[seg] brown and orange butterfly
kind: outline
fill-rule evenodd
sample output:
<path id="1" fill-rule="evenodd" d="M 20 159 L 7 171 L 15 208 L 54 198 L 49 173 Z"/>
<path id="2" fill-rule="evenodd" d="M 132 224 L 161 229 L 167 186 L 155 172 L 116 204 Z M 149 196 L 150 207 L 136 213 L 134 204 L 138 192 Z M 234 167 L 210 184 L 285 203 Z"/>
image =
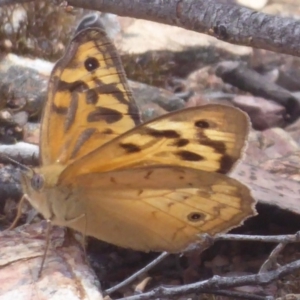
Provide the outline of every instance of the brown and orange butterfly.
<path id="1" fill-rule="evenodd" d="M 226 175 L 239 159 L 245 145 L 249 129 L 249 120 L 244 113 L 233 107 L 218 105 L 210 105 L 186 109 L 168 114 L 143 124 L 126 79 L 120 59 L 114 46 L 107 36 L 102 26 L 89 17 L 82 21 L 64 56 L 55 66 L 51 75 L 47 101 L 43 112 L 40 140 L 40 167 L 28 172 L 22 176 L 22 186 L 30 202 L 43 216 L 54 224 L 68 227 L 110 243 L 135 250 L 179 252 L 198 240 L 198 235 L 203 233 L 214 234 L 226 231 L 238 225 L 246 218 L 254 214 L 254 201 L 247 187 Z"/>

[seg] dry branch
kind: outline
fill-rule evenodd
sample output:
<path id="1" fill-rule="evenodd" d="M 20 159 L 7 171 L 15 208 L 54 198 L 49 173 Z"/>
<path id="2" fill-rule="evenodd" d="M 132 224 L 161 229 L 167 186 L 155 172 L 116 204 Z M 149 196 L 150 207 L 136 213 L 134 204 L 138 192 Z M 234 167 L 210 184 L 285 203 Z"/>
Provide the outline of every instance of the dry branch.
<path id="1" fill-rule="evenodd" d="M 117 15 L 143 19 L 181 27 L 191 30 L 210 35 L 229 43 L 248 46 L 283 53 L 300 56 L 300 21 L 290 18 L 286 18 L 270 15 L 233 4 L 226 4 L 218 2 L 214 0 L 70 0 L 66 1 L 58 0 L 52 0 L 53 4 L 62 5 L 66 4 L 71 6 L 104 12 L 113 13 Z M 30 2 L 30 0 L 0 0 L 0 6 L 11 4 Z"/>
<path id="2" fill-rule="evenodd" d="M 185 285 L 180 288 L 168 288 L 160 287 L 146 293 L 137 296 L 127 297 L 125 299 L 133 300 L 152 299 L 151 297 L 173 296 L 186 295 L 190 293 L 206 293 L 231 297 L 242 299 L 274 299 L 271 297 L 262 297 L 258 295 L 219 290 L 219 288 L 227 288 L 245 285 L 236 279 L 241 277 L 231 277 L 233 282 L 238 282 L 237 285 L 231 285 L 222 277 L 215 276 L 208 280 L 189 285 Z M 206 241 L 212 245 L 215 242 L 219 240 L 240 241 L 249 241 L 279 243 L 271 253 L 260 269 L 257 275 L 258 276 L 265 274 L 268 281 L 269 282 L 280 277 L 282 273 L 289 274 L 277 264 L 280 270 L 277 274 L 270 274 L 269 270 L 276 262 L 278 256 L 286 244 L 298 242 L 300 241 L 300 231 L 292 235 L 262 236 L 231 234 L 218 234 L 213 237 L 205 234 L 201 236 L 202 240 Z M 142 274 L 146 273 L 153 267 L 159 263 L 168 256 L 168 253 L 164 252 L 145 267 L 141 269 L 125 280 L 117 285 L 105 291 L 106 294 L 111 294 L 114 292 L 127 285 L 136 279 Z M 253 281 L 253 275 L 243 277 L 246 282 L 245 284 L 255 284 L 266 283 L 264 277 L 258 277 L 257 282 Z M 220 280 L 222 286 L 219 286 L 218 280 Z M 181 288 L 185 291 L 183 294 Z M 293 269 L 294 265 L 290 264 Z M 208 284 L 208 288 L 204 286 Z M 272 280 L 267 278 L 274 278 Z"/>
<path id="3" fill-rule="evenodd" d="M 9 5 L 19 4 L 24 3 L 31 2 L 35 0 L 0 0 L 0 6 Z"/>
<path id="4" fill-rule="evenodd" d="M 161 253 L 159 256 L 144 267 L 123 281 L 116 285 L 111 288 L 108 289 L 104 292 L 108 295 L 111 294 L 125 286 L 137 279 L 138 277 L 147 272 L 162 261 L 163 260 L 170 254 L 166 252 Z"/>
<path id="5" fill-rule="evenodd" d="M 300 242 L 300 231 L 297 232 L 297 233 L 290 235 L 255 235 L 225 234 L 218 234 L 213 237 L 214 242 L 222 240 L 237 241 L 245 241 L 258 242 L 279 243 L 291 243 Z"/>
<path id="6" fill-rule="evenodd" d="M 273 281 L 281 278 L 286 275 L 290 274 L 295 271 L 300 269 L 300 260 L 298 260 L 280 267 L 276 270 L 259 274 L 242 276 L 232 277 L 227 277 L 215 276 L 210 279 L 195 283 L 182 286 L 172 287 L 167 287 L 161 286 L 150 291 L 139 295 L 123 298 L 117 300 L 125 300 L 123 299 L 132 300 L 156 299 L 162 297 L 165 297 L 171 299 L 176 296 L 186 295 L 193 294 L 206 293 L 210 290 L 211 291 L 222 289 L 235 287 L 247 285 L 252 285 L 267 284 Z M 270 299 L 269 297 L 264 299 Z"/>
<path id="7" fill-rule="evenodd" d="M 300 21 L 290 18 L 285 18 L 266 14 L 233 4 L 226 4 L 213 0 L 68 0 L 68 5 L 104 12 L 113 13 L 122 16 L 144 19 L 161 23 L 177 26 L 207 34 L 229 43 L 265 49 L 277 52 L 300 56 Z"/>

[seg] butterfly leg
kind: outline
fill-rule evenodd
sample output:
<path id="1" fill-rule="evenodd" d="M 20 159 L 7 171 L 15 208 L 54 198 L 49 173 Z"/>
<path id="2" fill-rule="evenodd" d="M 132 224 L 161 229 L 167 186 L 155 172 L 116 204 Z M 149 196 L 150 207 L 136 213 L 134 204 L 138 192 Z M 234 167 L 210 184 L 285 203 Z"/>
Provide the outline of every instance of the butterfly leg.
<path id="1" fill-rule="evenodd" d="M 19 203 L 17 208 L 17 212 L 16 217 L 15 217 L 13 222 L 12 223 L 6 230 L 11 230 L 15 228 L 22 214 L 22 209 L 25 202 L 25 201 L 29 201 L 28 199 L 28 195 L 26 194 L 24 194 L 21 199 Z"/>
<path id="2" fill-rule="evenodd" d="M 45 250 L 43 254 L 42 260 L 38 274 L 38 280 L 41 276 L 42 272 L 44 266 L 48 251 L 50 243 L 50 232 L 52 228 L 52 225 L 51 220 L 47 220 L 47 226 L 46 237 L 46 241 Z"/>
<path id="3" fill-rule="evenodd" d="M 67 220 L 69 219 L 66 219 L 64 220 L 65 224 L 65 226 L 68 226 L 68 224 L 75 222 L 84 217 L 85 217 L 85 214 L 82 214 L 74 218 Z M 70 227 L 72 227 L 71 225 Z"/>
<path id="4" fill-rule="evenodd" d="M 47 226 L 46 237 L 46 241 L 45 250 L 43 254 L 42 260 L 38 274 L 38 278 L 40 278 L 42 273 L 42 272 L 45 262 L 49 248 L 50 244 L 50 232 L 52 228 L 52 222 L 53 220 L 51 218 L 47 220 Z M 86 215 L 84 214 L 83 214 L 79 216 L 70 220 L 66 220 L 65 219 L 66 223 L 71 223 L 76 221 L 79 219 L 80 219 Z"/>
<path id="5" fill-rule="evenodd" d="M 79 241 L 82 247 L 84 252 L 84 255 L 87 259 L 86 248 L 86 236 L 83 232 L 82 234 L 82 239 L 79 240 L 81 241 Z M 65 220 L 65 226 L 68 226 L 68 224 L 75 222 L 80 219 L 86 216 L 85 214 L 83 214 L 79 215 L 79 216 L 69 220 Z M 70 227 L 72 227 L 71 225 Z"/>

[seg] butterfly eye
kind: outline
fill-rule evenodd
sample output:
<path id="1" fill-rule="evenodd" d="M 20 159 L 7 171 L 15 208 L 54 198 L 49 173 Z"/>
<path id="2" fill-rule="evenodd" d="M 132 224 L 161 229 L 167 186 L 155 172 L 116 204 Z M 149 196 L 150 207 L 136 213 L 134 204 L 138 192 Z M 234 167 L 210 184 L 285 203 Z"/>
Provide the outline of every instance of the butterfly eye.
<path id="1" fill-rule="evenodd" d="M 194 212 L 190 213 L 187 217 L 190 222 L 196 222 L 201 221 L 205 219 L 205 215 L 201 213 L 197 212 Z"/>
<path id="2" fill-rule="evenodd" d="M 31 179 L 31 185 L 33 189 L 38 190 L 42 189 L 44 185 L 44 177 L 40 174 L 34 174 L 32 178 Z"/>
<path id="3" fill-rule="evenodd" d="M 84 65 L 86 69 L 86 70 L 90 72 L 100 67 L 99 63 L 97 59 L 93 57 L 90 57 L 85 60 Z"/>

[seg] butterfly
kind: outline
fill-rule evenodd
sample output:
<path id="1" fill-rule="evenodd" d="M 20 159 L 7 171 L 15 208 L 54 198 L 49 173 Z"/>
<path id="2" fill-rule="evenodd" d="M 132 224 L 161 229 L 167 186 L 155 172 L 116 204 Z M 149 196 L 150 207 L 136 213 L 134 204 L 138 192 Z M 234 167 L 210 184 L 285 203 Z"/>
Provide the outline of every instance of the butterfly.
<path id="1" fill-rule="evenodd" d="M 106 34 L 101 24 L 93 17 L 89 16 L 81 21 L 63 57 L 55 65 L 49 80 L 48 93 L 41 122 L 40 145 L 40 167 L 25 172 L 21 178 L 23 190 L 33 207 L 53 224 L 69 227 L 85 234 L 118 246 L 144 251 L 166 251 L 173 253 L 182 251 L 191 244 L 197 242 L 201 234 L 206 233 L 212 235 L 227 231 L 255 213 L 255 202 L 246 186 L 226 175 L 241 157 L 248 135 L 250 123 L 245 113 L 233 107 L 214 104 L 175 111 L 142 124 L 139 111 L 131 92 L 117 50 Z"/>

